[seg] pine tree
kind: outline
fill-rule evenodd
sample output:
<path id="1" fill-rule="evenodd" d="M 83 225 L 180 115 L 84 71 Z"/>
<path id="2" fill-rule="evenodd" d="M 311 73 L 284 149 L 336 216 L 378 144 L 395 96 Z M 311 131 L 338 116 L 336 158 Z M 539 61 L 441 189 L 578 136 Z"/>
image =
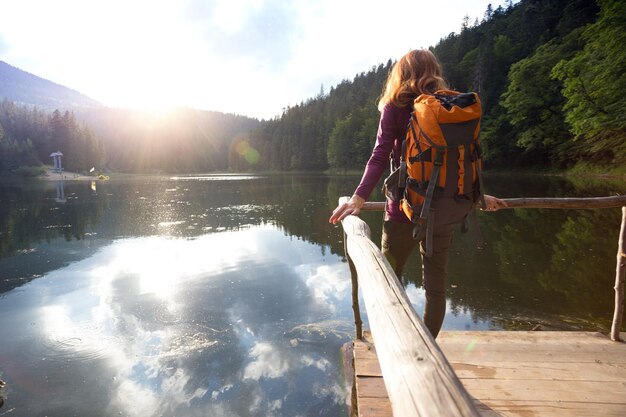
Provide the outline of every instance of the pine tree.
<path id="1" fill-rule="evenodd" d="M 623 112 L 626 107 L 626 97 L 621 92 L 626 90 L 626 78 L 624 70 L 626 66 L 626 2 L 618 0 L 600 0 L 601 12 L 597 22 L 587 27 L 584 32 L 585 48 L 571 59 L 562 61 L 554 68 L 553 75 L 564 83 L 563 93 L 567 99 L 565 106 L 566 118 L 578 140 L 582 142 L 589 150 L 589 155 L 596 159 L 621 164 L 626 163 L 626 119 Z"/>

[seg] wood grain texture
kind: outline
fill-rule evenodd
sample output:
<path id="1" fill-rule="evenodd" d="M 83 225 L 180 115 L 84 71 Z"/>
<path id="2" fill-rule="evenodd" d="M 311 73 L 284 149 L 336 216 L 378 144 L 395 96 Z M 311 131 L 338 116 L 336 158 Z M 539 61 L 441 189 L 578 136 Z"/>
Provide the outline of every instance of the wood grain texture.
<path id="1" fill-rule="evenodd" d="M 480 331 L 458 332 L 441 332 L 437 341 L 452 364 L 464 385 L 477 402 L 482 415 L 491 415 L 494 411 L 503 416 L 539 416 L 543 417 L 570 416 L 626 416 L 626 344 L 613 342 L 607 336 L 592 332 L 528 332 Z"/>
<path id="2" fill-rule="evenodd" d="M 358 415 L 360 417 L 392 417 L 392 411 L 391 406 L 382 376 L 371 334 L 369 331 L 363 331 L 363 339 L 354 341 L 354 346 L 353 350 L 355 370 L 356 392 Z"/>
<path id="3" fill-rule="evenodd" d="M 589 332 L 569 332 L 445 331 L 440 333 L 437 342 L 450 361 L 461 381 L 471 396 L 481 415 L 487 417 L 501 416 L 512 417 L 557 417 L 626 416 L 626 344 L 613 342 L 604 334 Z M 377 348 L 371 342 L 366 331 L 365 338 L 355 350 L 356 366 L 360 360 L 367 362 L 360 368 L 366 373 L 371 373 Z M 369 403 L 385 400 L 381 393 L 374 394 L 371 390 L 378 388 L 382 392 L 384 385 L 377 383 L 368 387 Z M 482 354 L 467 354 L 462 348 L 471 344 L 476 349 L 483 347 Z M 372 414 L 377 417 L 390 417 L 392 414 Z M 519 361 L 519 357 L 527 357 L 529 361 Z M 567 349 L 575 349 L 575 353 L 567 352 Z M 550 359 L 542 361 L 536 357 Z"/>
<path id="4" fill-rule="evenodd" d="M 360 400 L 359 405 L 359 409 L 358 417 L 391 417 L 392 415 L 391 405 L 388 398 L 380 399 L 382 398 L 369 398 L 365 397 Z"/>

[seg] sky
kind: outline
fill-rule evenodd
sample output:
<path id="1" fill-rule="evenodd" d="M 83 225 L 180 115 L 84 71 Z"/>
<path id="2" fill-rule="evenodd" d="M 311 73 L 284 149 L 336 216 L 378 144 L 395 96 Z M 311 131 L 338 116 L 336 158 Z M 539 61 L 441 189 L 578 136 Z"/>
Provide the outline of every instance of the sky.
<path id="1" fill-rule="evenodd" d="M 460 30 L 464 15 L 481 20 L 489 2 L 495 8 L 502 3 L 485 0 L 112 0 L 0 0 L 0 60 L 41 77 L 73 89 L 112 107 L 160 109 L 181 106 L 244 115 L 261 119 L 270 119 L 280 115 L 284 109 L 318 95 L 323 85 L 325 92 L 339 83 L 390 59 L 396 60 L 412 49 L 433 47 L 441 38 Z"/>

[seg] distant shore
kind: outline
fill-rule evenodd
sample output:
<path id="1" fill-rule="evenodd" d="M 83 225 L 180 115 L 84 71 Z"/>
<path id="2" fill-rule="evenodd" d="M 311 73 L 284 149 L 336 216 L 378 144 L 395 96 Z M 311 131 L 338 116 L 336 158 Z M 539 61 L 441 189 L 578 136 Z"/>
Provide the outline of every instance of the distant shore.
<path id="1" fill-rule="evenodd" d="M 77 173 L 66 171 L 59 173 L 52 169 L 47 169 L 45 174 L 44 174 L 38 178 L 49 181 L 57 181 L 61 180 L 74 181 L 95 181 L 100 180 L 98 176 L 85 175 Z"/>

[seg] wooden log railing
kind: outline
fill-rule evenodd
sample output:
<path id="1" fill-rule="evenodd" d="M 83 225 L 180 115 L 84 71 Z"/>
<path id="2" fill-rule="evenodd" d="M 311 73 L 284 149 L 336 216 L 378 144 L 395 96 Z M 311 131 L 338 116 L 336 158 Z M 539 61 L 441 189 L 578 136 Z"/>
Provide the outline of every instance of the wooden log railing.
<path id="1" fill-rule="evenodd" d="M 626 206 L 626 195 L 620 195 L 618 196 L 586 198 L 515 198 L 501 199 L 507 203 L 507 209 L 516 208 L 537 208 L 560 209 L 584 209 L 607 208 L 612 208 Z M 361 210 L 372 211 L 381 211 L 385 209 L 386 202 L 366 202 Z"/>
<path id="2" fill-rule="evenodd" d="M 347 254 L 353 262 L 358 275 L 372 333 L 375 340 L 377 353 L 394 416 L 410 417 L 425 416 L 470 416 L 475 417 L 480 415 L 471 398 L 457 377 L 448 361 L 413 308 L 411 302 L 389 263 L 379 249 L 370 239 L 371 233 L 367 224 L 358 217 L 351 215 L 341 220 L 346 237 Z M 346 201 L 347 197 L 341 197 L 340 203 Z"/>
<path id="3" fill-rule="evenodd" d="M 516 198 L 502 199 L 507 205 L 506 209 L 517 208 L 574 209 L 587 209 L 610 208 L 622 207 L 622 219 L 618 243 L 616 276 L 614 289 L 615 291 L 615 306 L 610 335 L 611 339 L 615 341 L 621 341 L 620 336 L 620 330 L 623 322 L 624 304 L 624 284 L 626 277 L 626 251 L 625 247 L 626 231 L 626 195 L 586 198 Z M 385 209 L 386 202 L 366 202 L 361 210 L 380 211 Z M 347 197 L 342 197 L 339 201 L 348 201 L 343 199 Z"/>

